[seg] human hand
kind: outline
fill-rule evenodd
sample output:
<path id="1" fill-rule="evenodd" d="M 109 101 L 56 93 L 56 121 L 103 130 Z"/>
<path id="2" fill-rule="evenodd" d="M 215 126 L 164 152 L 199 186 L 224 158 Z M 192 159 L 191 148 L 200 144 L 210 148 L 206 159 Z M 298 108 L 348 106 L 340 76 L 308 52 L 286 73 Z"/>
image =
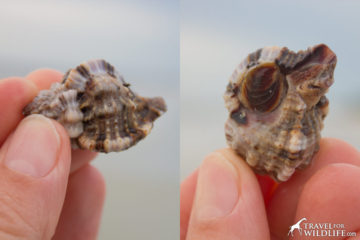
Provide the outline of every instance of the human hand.
<path id="1" fill-rule="evenodd" d="M 32 115 L 23 119 L 22 110 L 37 94 L 40 90 L 49 88 L 52 83 L 61 80 L 62 74 L 56 71 L 43 69 L 33 72 L 24 78 L 14 77 L 0 80 L 0 202 L 0 239 L 96 239 L 105 195 L 105 186 L 103 177 L 95 168 L 88 164 L 96 155 L 96 153 L 80 150 L 71 150 L 68 136 L 64 128 L 57 122 L 46 118 L 40 115 Z"/>
<path id="2" fill-rule="evenodd" d="M 313 164 L 304 170 L 296 172 L 289 181 L 278 185 L 268 177 L 256 176 L 247 164 L 230 149 L 223 149 L 215 152 L 206 157 L 199 169 L 182 182 L 180 196 L 180 218 L 181 240 L 205 239 L 210 240 L 250 239 L 254 240 L 279 239 L 288 239 L 289 227 L 305 216 L 310 223 L 337 223 L 344 224 L 346 232 L 357 232 L 358 237 L 360 233 L 360 185 L 358 181 L 360 174 L 360 153 L 346 143 L 336 139 L 321 139 L 320 149 L 313 159 Z M 295 234 L 292 239 L 299 239 L 299 235 Z"/>

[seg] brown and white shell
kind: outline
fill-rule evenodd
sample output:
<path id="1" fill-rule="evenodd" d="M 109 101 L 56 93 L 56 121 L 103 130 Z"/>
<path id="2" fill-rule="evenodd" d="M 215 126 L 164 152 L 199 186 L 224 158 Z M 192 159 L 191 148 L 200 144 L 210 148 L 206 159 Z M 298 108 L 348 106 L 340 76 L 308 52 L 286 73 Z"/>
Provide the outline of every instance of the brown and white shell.
<path id="1" fill-rule="evenodd" d="M 305 51 L 293 52 L 284 47 L 265 47 L 250 54 L 235 70 L 231 77 L 224 96 L 226 106 L 230 114 L 225 126 L 225 133 L 228 145 L 244 158 L 251 167 L 259 174 L 268 174 L 277 181 L 287 181 L 297 168 L 301 169 L 307 166 L 319 148 L 320 132 L 323 126 L 323 121 L 328 111 L 328 100 L 324 95 L 333 82 L 333 75 L 337 59 L 335 54 L 323 43 L 310 48 Z"/>
<path id="2" fill-rule="evenodd" d="M 113 66 L 103 60 L 90 60 L 67 72 L 64 77 L 62 83 L 54 83 L 49 90 L 43 90 L 39 94 L 30 104 L 25 107 L 23 113 L 24 115 L 35 114 L 41 114 L 45 116 L 56 120 L 64 126 L 70 136 L 73 148 L 79 148 L 102 152 L 115 152 L 124 150 L 134 145 L 143 138 L 148 135 L 153 126 L 153 121 L 166 111 L 166 106 L 164 101 L 161 97 L 151 98 L 144 98 L 134 93 L 129 87 L 130 85 L 124 81 L 123 77 L 115 70 Z"/>

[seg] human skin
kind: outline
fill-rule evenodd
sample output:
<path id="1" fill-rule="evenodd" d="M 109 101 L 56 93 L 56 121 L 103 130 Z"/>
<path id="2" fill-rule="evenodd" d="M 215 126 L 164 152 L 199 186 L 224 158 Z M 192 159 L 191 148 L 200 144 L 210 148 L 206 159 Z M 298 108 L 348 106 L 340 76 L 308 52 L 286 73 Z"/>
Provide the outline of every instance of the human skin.
<path id="1" fill-rule="evenodd" d="M 41 69 L 33 72 L 24 77 L 12 77 L 0 80 L 0 202 L 0 239 L 96 239 L 99 227 L 105 194 L 105 185 L 103 177 L 98 170 L 88 163 L 96 157 L 96 153 L 80 150 L 71 150 L 69 137 L 64 128 L 57 122 L 38 115 L 33 115 L 23 118 L 22 109 L 37 95 L 40 90 L 48 89 L 52 83 L 61 81 L 63 73 L 47 69 Z"/>
<path id="2" fill-rule="evenodd" d="M 317 223 L 337 223 L 344 224 L 346 232 L 355 232 L 360 235 L 360 206 L 360 187 L 358 183 L 360 175 L 360 153 L 350 145 L 338 139 L 325 138 L 321 140 L 319 152 L 314 156 L 313 162 L 306 170 L 298 171 L 286 182 L 278 184 L 268 177 L 255 175 L 245 161 L 230 149 L 222 149 L 208 155 L 198 169 L 182 182 L 180 196 L 180 220 L 181 240 L 205 239 L 218 240 L 242 239 L 267 240 L 288 239 L 289 227 L 305 216 L 308 222 Z M 291 239 L 301 239 L 297 231 Z M 332 239 L 353 239 L 337 237 Z"/>

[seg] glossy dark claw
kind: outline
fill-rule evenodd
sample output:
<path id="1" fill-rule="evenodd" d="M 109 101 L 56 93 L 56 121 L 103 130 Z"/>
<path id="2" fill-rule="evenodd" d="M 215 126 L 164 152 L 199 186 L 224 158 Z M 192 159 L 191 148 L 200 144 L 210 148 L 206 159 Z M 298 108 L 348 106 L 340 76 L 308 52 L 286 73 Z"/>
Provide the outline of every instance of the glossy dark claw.
<path id="1" fill-rule="evenodd" d="M 278 105 L 283 94 L 284 77 L 280 72 L 274 65 L 265 64 L 257 67 L 252 71 L 247 74 L 245 82 L 244 91 L 249 105 L 251 109 L 261 112 L 269 112 L 275 109 Z"/>

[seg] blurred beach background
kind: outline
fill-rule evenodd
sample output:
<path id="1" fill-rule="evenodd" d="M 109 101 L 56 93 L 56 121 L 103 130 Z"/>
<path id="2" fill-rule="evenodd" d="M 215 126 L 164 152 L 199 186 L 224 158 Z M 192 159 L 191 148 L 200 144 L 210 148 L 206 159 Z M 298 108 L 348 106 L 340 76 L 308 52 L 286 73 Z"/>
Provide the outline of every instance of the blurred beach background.
<path id="1" fill-rule="evenodd" d="M 337 55 L 338 62 L 335 71 L 335 81 L 327 95 L 330 101 L 330 110 L 325 122 L 322 136 L 339 138 L 349 143 L 360 150 L 360 81 L 358 61 L 360 53 L 360 33 L 359 29 L 360 21 L 360 1 L 352 1 L 323 0 L 319 1 L 288 1 L 284 0 L 266 1 L 250 1 L 228 0 L 221 1 L 201 0 L 181 0 L 181 7 L 181 154 L 181 179 L 185 178 L 200 165 L 203 158 L 212 151 L 227 146 L 224 134 L 224 126 L 228 113 L 224 106 L 223 96 L 228 80 L 236 66 L 250 53 L 265 46 L 286 46 L 293 51 L 304 50 L 311 46 L 321 43 L 327 44 Z"/>
<path id="2" fill-rule="evenodd" d="M 17 1 L 3 0 L 0 4 L 0 78 L 11 76 L 24 76 L 37 68 L 52 68 L 64 72 L 89 59 L 102 58 L 110 62 L 124 77 L 127 82 L 131 83 L 133 90 L 143 96 L 163 96 L 168 106 L 168 112 L 156 121 L 151 134 L 145 139 L 129 150 L 120 153 L 100 154 L 93 163 L 104 175 L 107 186 L 107 192 L 99 239 L 147 239 L 151 240 L 172 239 L 179 234 L 179 90 L 179 2 L 163 0 L 148 1 L 144 0 L 96 1 L 67 0 L 63 1 L 31 1 L 21 0 Z"/>

